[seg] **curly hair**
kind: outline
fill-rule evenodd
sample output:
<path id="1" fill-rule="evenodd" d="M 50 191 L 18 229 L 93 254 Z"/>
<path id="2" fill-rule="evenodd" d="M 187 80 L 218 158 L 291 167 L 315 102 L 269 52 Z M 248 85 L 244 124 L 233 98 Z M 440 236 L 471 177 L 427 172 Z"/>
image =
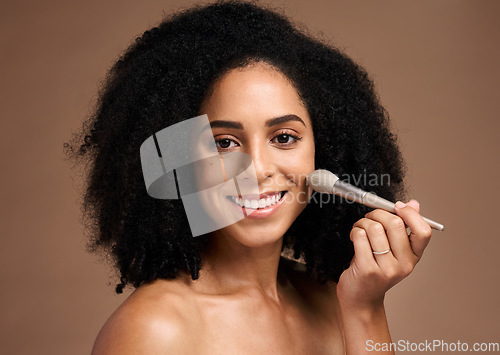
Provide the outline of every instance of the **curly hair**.
<path id="1" fill-rule="evenodd" d="M 332 45 L 319 40 L 294 26 L 286 16 L 252 2 L 220 1 L 206 5 L 200 5 L 175 13 L 136 39 L 109 71 L 93 114 L 64 146 L 65 154 L 77 163 L 85 162 L 89 164 L 82 207 L 84 217 L 91 232 L 89 246 L 92 251 L 103 251 L 112 258 L 121 275 L 115 291 L 119 294 L 128 283 L 135 287 L 158 278 L 176 278 L 181 271 L 189 272 L 193 280 L 198 278 L 203 250 L 208 245 L 209 234 L 193 238 L 181 200 L 161 200 L 151 198 L 146 192 L 140 161 L 140 145 L 155 132 L 180 121 L 199 115 L 200 106 L 216 80 L 233 68 L 244 67 L 253 62 L 265 62 L 280 70 L 294 85 L 305 105 L 313 125 L 316 167 L 330 170 L 343 177 L 389 176 L 390 184 L 372 184 L 366 179 L 358 179 L 357 186 L 393 200 L 404 195 L 403 175 L 405 169 L 396 138 L 390 131 L 388 114 L 381 105 L 366 71 Z M 337 282 L 342 272 L 348 267 L 354 252 L 349 236 L 353 223 L 364 216 L 368 209 L 335 196 L 330 203 L 309 203 L 285 234 L 283 247 L 305 262 L 308 273 L 321 284 L 331 280 Z"/>

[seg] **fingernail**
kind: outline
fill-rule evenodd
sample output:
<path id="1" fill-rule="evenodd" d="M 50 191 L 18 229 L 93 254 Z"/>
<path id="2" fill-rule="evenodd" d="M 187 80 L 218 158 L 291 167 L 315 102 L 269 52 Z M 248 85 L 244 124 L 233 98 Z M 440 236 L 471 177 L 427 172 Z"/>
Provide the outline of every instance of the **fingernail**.
<path id="1" fill-rule="evenodd" d="M 400 209 L 406 207 L 406 204 L 400 201 L 397 201 L 395 205 L 395 207 Z"/>

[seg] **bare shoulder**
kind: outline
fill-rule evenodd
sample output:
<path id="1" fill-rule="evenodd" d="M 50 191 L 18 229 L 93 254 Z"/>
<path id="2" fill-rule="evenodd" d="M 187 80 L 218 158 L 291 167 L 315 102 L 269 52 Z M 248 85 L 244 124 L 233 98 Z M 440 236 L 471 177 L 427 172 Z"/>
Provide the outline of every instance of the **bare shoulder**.
<path id="1" fill-rule="evenodd" d="M 145 354 L 168 353 L 182 354 L 191 351 L 186 347 L 192 343 L 187 338 L 192 331 L 192 327 L 189 323 L 189 299 L 185 297 L 174 287 L 168 287 L 168 283 L 155 282 L 151 284 L 139 287 L 110 317 L 102 328 L 97 337 L 92 351 L 94 355 L 107 354 Z"/>

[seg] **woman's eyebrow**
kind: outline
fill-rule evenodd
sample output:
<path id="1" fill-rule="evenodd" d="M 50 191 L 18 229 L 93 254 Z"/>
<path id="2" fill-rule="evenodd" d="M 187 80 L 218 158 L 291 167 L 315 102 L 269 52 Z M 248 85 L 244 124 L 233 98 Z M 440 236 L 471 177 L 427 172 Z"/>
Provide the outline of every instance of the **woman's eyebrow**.
<path id="1" fill-rule="evenodd" d="M 269 127 L 285 122 L 292 121 L 297 121 L 301 122 L 304 126 L 306 126 L 304 122 L 301 118 L 296 115 L 292 114 L 288 114 L 288 115 L 281 116 L 270 119 L 266 121 L 266 125 Z"/>
<path id="2" fill-rule="evenodd" d="M 243 129 L 243 125 L 239 122 L 233 121 L 216 120 L 210 122 L 210 127 L 213 128 L 221 127 L 222 128 L 226 128 Z"/>
<path id="3" fill-rule="evenodd" d="M 305 127 L 306 125 L 302 119 L 296 115 L 292 114 L 281 116 L 270 119 L 265 122 L 266 126 L 270 127 L 284 122 L 292 121 L 296 121 L 301 122 Z M 210 122 L 210 128 L 224 128 L 243 129 L 243 125 L 239 122 L 235 121 L 217 120 Z"/>

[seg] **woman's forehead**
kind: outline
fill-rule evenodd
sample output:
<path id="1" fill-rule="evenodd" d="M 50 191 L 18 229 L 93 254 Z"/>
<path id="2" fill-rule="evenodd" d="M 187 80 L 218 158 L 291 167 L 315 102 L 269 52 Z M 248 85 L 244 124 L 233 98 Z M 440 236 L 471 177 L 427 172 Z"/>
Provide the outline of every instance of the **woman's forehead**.
<path id="1" fill-rule="evenodd" d="M 286 76 L 273 67 L 266 65 L 256 64 L 249 67 L 233 69 L 220 78 L 213 87 L 211 94 L 203 103 L 202 112 L 208 114 L 210 121 L 221 120 L 234 120 L 238 119 L 246 121 L 265 120 L 266 125 L 270 119 L 289 115 L 299 117 L 296 121 L 304 123 L 309 120 L 306 109 L 303 104 L 298 93 Z"/>

